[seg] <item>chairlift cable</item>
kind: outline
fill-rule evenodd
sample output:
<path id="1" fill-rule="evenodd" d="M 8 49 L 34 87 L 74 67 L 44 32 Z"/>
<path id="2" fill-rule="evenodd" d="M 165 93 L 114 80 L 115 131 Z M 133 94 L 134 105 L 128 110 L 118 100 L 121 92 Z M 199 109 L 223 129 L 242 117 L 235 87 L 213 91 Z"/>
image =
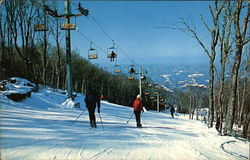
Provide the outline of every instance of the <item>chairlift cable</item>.
<path id="1" fill-rule="evenodd" d="M 91 41 L 93 45 L 94 45 L 99 49 L 105 53 L 106 51 L 98 45 L 84 34 L 78 30 L 77 30 L 80 34 L 82 36 L 86 39 L 91 43 Z"/>
<path id="2" fill-rule="evenodd" d="M 109 37 L 109 35 L 104 29 L 95 19 L 90 13 L 89 16 L 95 23 L 100 29 L 110 40 L 114 42 L 114 41 L 111 37 L 110 35 Z"/>

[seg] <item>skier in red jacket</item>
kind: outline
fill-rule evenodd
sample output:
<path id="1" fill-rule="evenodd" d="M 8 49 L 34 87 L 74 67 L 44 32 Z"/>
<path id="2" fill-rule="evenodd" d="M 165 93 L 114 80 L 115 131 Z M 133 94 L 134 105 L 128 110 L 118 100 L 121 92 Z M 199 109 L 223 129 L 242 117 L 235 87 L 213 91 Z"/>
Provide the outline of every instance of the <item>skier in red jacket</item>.
<path id="1" fill-rule="evenodd" d="M 142 102 L 141 97 L 142 96 L 138 95 L 137 96 L 133 103 L 134 112 L 137 124 L 137 127 L 140 128 L 142 127 L 141 120 L 140 121 L 141 111 L 143 111 L 142 106 Z"/>

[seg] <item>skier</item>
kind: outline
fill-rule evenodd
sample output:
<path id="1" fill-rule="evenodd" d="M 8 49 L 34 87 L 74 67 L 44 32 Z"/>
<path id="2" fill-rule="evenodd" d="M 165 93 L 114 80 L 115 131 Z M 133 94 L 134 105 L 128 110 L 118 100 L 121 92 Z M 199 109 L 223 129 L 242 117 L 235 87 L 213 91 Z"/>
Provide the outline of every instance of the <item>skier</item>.
<path id="1" fill-rule="evenodd" d="M 98 113 L 100 113 L 100 98 L 97 94 L 94 88 L 91 88 L 86 95 L 85 100 L 86 106 L 88 110 L 89 114 L 90 123 L 90 127 L 96 128 L 96 120 L 95 113 L 96 103 L 98 107 Z"/>
<path id="2" fill-rule="evenodd" d="M 100 97 L 101 101 L 102 100 L 104 99 L 104 95 L 102 94 Z"/>
<path id="3" fill-rule="evenodd" d="M 143 111 L 142 106 L 142 102 L 141 97 L 142 96 L 138 95 L 137 96 L 133 103 L 133 107 L 136 120 L 137 126 L 139 128 L 143 127 L 142 126 L 140 118 L 141 114 L 141 111 Z"/>
<path id="4" fill-rule="evenodd" d="M 172 118 L 174 118 L 174 115 L 175 109 L 173 105 L 170 105 L 170 110 Z"/>

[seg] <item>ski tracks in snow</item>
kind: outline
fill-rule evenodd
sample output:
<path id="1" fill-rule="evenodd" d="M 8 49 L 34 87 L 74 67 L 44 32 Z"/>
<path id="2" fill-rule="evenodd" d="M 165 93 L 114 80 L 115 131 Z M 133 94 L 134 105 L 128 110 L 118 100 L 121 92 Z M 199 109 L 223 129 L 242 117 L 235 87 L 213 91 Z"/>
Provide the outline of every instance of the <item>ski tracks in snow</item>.
<path id="1" fill-rule="evenodd" d="M 155 145 L 148 141 L 152 140 L 153 139 L 147 140 L 144 138 L 146 137 L 139 134 L 138 136 L 144 144 L 145 144 L 149 145 L 151 149 L 151 153 L 153 153 L 153 155 L 151 155 L 149 159 L 159 159 L 158 155 L 160 155 L 158 153 L 159 149 L 158 149 L 154 146 Z"/>
<path id="2" fill-rule="evenodd" d="M 87 145 L 85 144 L 84 146 L 83 144 L 78 154 L 78 159 L 81 159 L 82 157 L 82 155 Z"/>
<path id="3" fill-rule="evenodd" d="M 232 140 L 231 141 L 223 142 L 225 143 L 221 144 L 220 148 L 225 152 L 235 157 L 239 158 L 248 159 L 248 157 L 242 155 L 232 151 L 228 150 L 225 149 L 225 145 L 228 144 L 232 143 L 236 143 L 238 141 Z"/>
<path id="4" fill-rule="evenodd" d="M 111 145 L 105 148 L 105 149 L 98 152 L 94 155 L 89 158 L 86 159 L 96 159 L 106 153 L 107 154 L 109 154 L 112 150 L 111 149 Z"/>

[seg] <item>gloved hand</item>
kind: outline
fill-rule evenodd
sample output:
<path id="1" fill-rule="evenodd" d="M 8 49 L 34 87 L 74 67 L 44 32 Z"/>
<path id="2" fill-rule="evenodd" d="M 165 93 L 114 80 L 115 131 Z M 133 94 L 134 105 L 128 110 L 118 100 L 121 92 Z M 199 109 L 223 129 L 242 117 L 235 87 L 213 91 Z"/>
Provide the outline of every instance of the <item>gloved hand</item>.
<path id="1" fill-rule="evenodd" d="M 100 113 L 100 109 L 98 107 L 98 113 Z"/>

